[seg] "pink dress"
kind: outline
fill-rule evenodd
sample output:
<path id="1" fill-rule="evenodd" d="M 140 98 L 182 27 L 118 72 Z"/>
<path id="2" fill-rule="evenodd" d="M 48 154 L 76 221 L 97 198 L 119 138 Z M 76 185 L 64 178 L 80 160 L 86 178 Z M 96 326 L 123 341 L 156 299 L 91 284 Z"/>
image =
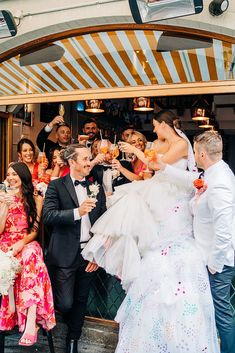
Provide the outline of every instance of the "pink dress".
<path id="1" fill-rule="evenodd" d="M 24 246 L 23 250 L 16 256 L 20 262 L 22 267 L 22 271 L 17 277 L 14 286 L 14 290 L 15 304 L 16 308 L 15 312 L 11 312 L 9 305 L 9 300 L 8 296 L 3 296 L 0 311 L 0 330 L 12 330 L 17 324 L 19 327 L 19 331 L 23 332 L 25 328 L 28 307 L 37 304 L 36 320 L 37 324 L 48 330 L 52 329 L 55 325 L 55 318 L 53 300 L 51 285 L 47 269 L 43 260 L 43 255 L 42 250 L 37 241 L 33 241 Z M 28 226 L 26 214 L 24 210 L 23 202 L 15 197 L 15 202 L 9 206 L 9 209 L 4 232 L 0 236 L 0 249 L 6 252 L 13 244 L 27 236 L 27 230 Z"/>
<path id="2" fill-rule="evenodd" d="M 132 167 L 135 174 L 138 175 L 143 172 L 146 168 L 146 165 L 141 161 L 142 162 L 138 164 L 138 167 L 135 162 L 133 164 L 132 162 Z"/>

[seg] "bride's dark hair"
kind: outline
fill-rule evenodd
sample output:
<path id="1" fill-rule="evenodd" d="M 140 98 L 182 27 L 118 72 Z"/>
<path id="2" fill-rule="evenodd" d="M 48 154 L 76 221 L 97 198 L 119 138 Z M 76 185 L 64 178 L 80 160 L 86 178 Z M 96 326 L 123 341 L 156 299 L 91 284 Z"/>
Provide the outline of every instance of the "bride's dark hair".
<path id="1" fill-rule="evenodd" d="M 154 115 L 153 119 L 159 122 L 160 123 L 164 121 L 164 122 L 172 128 L 175 129 L 173 128 L 181 129 L 181 125 L 180 120 L 171 110 L 165 110 L 167 109 L 163 110 L 162 110 Z"/>
<path id="2" fill-rule="evenodd" d="M 17 174 L 21 180 L 22 184 L 22 192 L 24 208 L 26 213 L 28 223 L 29 231 L 36 230 L 38 229 L 37 223 L 37 212 L 36 205 L 34 197 L 34 187 L 32 183 L 32 176 L 29 169 L 25 163 L 21 162 L 18 162 L 10 164 L 9 168 L 12 168 Z"/>

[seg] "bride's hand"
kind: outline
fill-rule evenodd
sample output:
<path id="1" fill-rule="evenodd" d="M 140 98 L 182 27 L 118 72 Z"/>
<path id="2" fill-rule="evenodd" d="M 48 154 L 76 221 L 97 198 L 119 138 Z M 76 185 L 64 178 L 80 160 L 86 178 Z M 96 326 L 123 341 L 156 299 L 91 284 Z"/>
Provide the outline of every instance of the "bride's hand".
<path id="1" fill-rule="evenodd" d="M 166 165 L 161 159 L 161 157 L 160 159 L 158 156 L 157 161 L 150 161 L 148 164 L 148 168 L 151 170 L 157 171 L 159 170 L 163 171 L 165 169 Z"/>

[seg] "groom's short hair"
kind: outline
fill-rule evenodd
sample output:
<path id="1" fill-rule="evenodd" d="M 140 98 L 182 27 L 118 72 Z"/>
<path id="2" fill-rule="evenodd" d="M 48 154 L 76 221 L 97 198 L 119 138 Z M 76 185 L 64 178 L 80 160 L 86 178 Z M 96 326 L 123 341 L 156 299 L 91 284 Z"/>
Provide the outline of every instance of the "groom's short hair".
<path id="1" fill-rule="evenodd" d="M 87 149 L 87 147 L 85 145 L 81 144 L 73 144 L 69 145 L 64 149 L 61 152 L 61 156 L 64 161 L 68 164 L 69 164 L 68 162 L 70 159 L 77 160 L 78 152 L 77 150 L 80 149 Z"/>
<path id="2" fill-rule="evenodd" d="M 212 130 L 210 130 L 194 137 L 194 142 L 197 143 L 197 147 L 200 148 L 198 149 L 203 148 L 211 159 L 214 160 L 220 159 L 222 158 L 223 144 L 222 138 L 220 134 L 216 131 Z"/>

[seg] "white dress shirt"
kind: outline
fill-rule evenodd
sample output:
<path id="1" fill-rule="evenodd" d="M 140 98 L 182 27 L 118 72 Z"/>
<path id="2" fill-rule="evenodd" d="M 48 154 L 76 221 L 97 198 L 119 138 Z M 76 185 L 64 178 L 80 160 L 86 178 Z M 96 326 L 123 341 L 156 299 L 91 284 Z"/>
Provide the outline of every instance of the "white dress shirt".
<path id="1" fill-rule="evenodd" d="M 191 205 L 193 212 L 194 219 L 193 223 L 194 235 L 196 242 L 204 260 L 209 267 L 217 272 L 222 272 L 224 266 L 234 266 L 235 234 L 235 177 L 228 165 L 222 159 L 207 169 L 204 174 L 204 178 L 207 188 L 199 197 L 195 196 L 191 201 Z M 178 170 L 172 166 L 167 166 L 163 172 L 175 182 L 193 189 L 193 181 L 198 177 L 198 173 L 194 173 Z"/>
<path id="2" fill-rule="evenodd" d="M 90 233 L 91 225 L 89 217 L 89 214 L 87 214 L 81 217 L 79 213 L 79 212 L 78 208 L 75 208 L 74 211 L 74 220 L 76 221 L 81 219 L 81 228 L 80 241 L 81 243 L 86 242 L 91 238 Z M 87 193 L 87 189 L 81 185 L 76 185 L 78 186 L 74 186 L 77 197 L 79 205 L 81 205 L 84 200 L 88 197 Z M 74 185 L 75 179 L 70 175 L 71 178 Z M 85 179 L 86 178 L 82 179 L 85 180 Z M 80 247 L 83 248 L 83 246 Z"/>

